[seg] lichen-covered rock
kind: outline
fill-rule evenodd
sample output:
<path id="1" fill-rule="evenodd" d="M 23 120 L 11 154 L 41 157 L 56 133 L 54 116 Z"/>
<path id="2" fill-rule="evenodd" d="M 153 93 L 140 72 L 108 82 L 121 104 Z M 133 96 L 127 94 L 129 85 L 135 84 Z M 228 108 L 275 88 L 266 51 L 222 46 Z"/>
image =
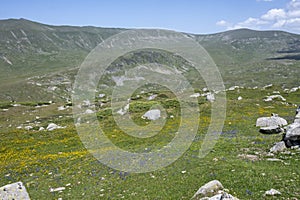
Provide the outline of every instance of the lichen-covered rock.
<path id="1" fill-rule="evenodd" d="M 13 200 L 11 199 L 20 200 L 30 200 L 29 194 L 27 193 L 26 189 L 23 184 L 22 182 L 18 182 L 14 183 L 0 187 L 0 199 L 3 200 Z"/>

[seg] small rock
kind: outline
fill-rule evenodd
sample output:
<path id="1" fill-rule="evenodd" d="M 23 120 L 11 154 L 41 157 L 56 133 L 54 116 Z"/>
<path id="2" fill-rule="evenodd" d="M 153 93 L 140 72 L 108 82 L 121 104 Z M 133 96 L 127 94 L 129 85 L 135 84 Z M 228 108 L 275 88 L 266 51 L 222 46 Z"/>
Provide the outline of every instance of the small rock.
<path id="1" fill-rule="evenodd" d="M 256 155 L 251 155 L 243 154 L 239 154 L 238 157 L 244 159 L 250 160 L 251 161 L 255 161 L 259 160 L 259 157 Z"/>
<path id="2" fill-rule="evenodd" d="M 1 187 L 0 188 L 0 199 L 4 200 L 19 199 L 26 200 L 30 200 L 29 194 L 27 192 L 25 187 L 22 182 L 18 182 L 16 183 L 11 184 Z"/>
<path id="3" fill-rule="evenodd" d="M 56 129 L 65 128 L 60 126 L 59 126 L 53 123 L 50 123 L 47 127 L 46 129 L 49 131 L 51 131 Z"/>
<path id="4" fill-rule="evenodd" d="M 222 184 L 217 180 L 214 180 L 207 183 L 198 189 L 198 190 L 194 195 L 192 198 L 193 199 L 198 199 L 202 197 L 209 197 L 215 195 L 221 190 L 224 188 Z"/>
<path id="5" fill-rule="evenodd" d="M 275 153 L 283 151 L 286 149 L 285 142 L 283 141 L 276 143 L 270 150 L 271 153 Z"/>
<path id="6" fill-rule="evenodd" d="M 34 128 L 31 126 L 25 126 L 24 129 L 28 131 Z"/>
<path id="7" fill-rule="evenodd" d="M 44 131 L 46 129 L 44 127 L 40 127 L 39 130 L 40 131 Z"/>
<path id="8" fill-rule="evenodd" d="M 210 102 L 214 102 L 215 101 L 215 97 L 213 93 L 208 93 L 206 97 L 206 100 Z"/>
<path id="9" fill-rule="evenodd" d="M 59 187 L 57 188 L 50 188 L 50 192 L 58 192 L 62 191 L 66 189 L 65 187 Z"/>
<path id="10" fill-rule="evenodd" d="M 237 100 L 239 101 L 243 99 L 240 95 Z"/>
<path id="11" fill-rule="evenodd" d="M 154 110 L 150 110 L 145 113 L 142 117 L 144 119 L 152 120 L 156 120 L 160 118 L 161 116 L 161 111 L 158 109 L 152 109 Z"/>
<path id="12" fill-rule="evenodd" d="M 267 196 L 271 196 L 280 195 L 282 194 L 278 191 L 274 189 L 272 189 L 270 190 L 265 192 L 266 197 Z"/>

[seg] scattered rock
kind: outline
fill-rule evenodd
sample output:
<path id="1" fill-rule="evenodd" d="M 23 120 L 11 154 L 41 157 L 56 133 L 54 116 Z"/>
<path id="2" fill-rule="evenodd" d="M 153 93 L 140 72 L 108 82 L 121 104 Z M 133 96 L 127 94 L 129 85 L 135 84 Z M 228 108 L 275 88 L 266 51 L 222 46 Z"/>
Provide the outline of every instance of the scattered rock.
<path id="1" fill-rule="evenodd" d="M 122 108 L 118 111 L 117 112 L 118 114 L 123 115 L 124 115 L 128 112 L 129 108 L 129 104 L 128 104 L 123 108 Z"/>
<path id="2" fill-rule="evenodd" d="M 276 143 L 270 150 L 270 152 L 275 153 L 277 153 L 285 150 L 286 148 L 285 142 L 283 141 Z"/>
<path id="3" fill-rule="evenodd" d="M 24 129 L 28 131 L 32 129 L 33 129 L 33 127 L 28 125 L 29 126 L 25 126 Z"/>
<path id="4" fill-rule="evenodd" d="M 270 117 L 261 117 L 257 119 L 256 124 L 257 127 L 260 127 L 259 133 L 260 132 L 264 134 L 277 134 L 283 132 L 284 130 L 282 127 L 286 125 L 287 125 L 287 121 L 284 119 L 280 117 L 279 118 L 277 114 L 272 114 L 272 116 Z"/>
<path id="5" fill-rule="evenodd" d="M 234 197 L 226 192 L 228 192 L 228 190 L 224 189 L 223 185 L 217 180 L 214 180 L 207 183 L 201 187 L 199 189 L 194 195 L 192 198 L 192 200 L 238 200 L 238 198 Z"/>
<path id="6" fill-rule="evenodd" d="M 40 131 L 44 131 L 46 129 L 44 127 L 40 127 L 39 130 Z"/>
<path id="7" fill-rule="evenodd" d="M 150 110 L 145 113 L 142 117 L 144 119 L 152 120 L 156 120 L 160 118 L 161 116 L 161 111 L 158 109 L 152 109 L 154 110 Z"/>
<path id="8" fill-rule="evenodd" d="M 206 97 L 206 100 L 210 102 L 214 102 L 215 101 L 215 97 L 213 93 L 208 93 Z"/>
<path id="9" fill-rule="evenodd" d="M 194 195 L 192 198 L 193 199 L 198 199 L 202 197 L 210 197 L 216 195 L 218 192 L 219 191 L 224 189 L 223 185 L 217 180 L 214 180 L 207 183 L 198 189 L 198 190 Z"/>
<path id="10" fill-rule="evenodd" d="M 17 182 L 1 187 L 0 188 L 0 199 L 5 200 L 19 199 L 26 200 L 30 200 L 29 194 L 27 192 L 25 187 L 22 182 Z"/>
<path id="11" fill-rule="evenodd" d="M 153 100 L 158 96 L 155 94 L 150 96 L 149 95 L 148 100 Z"/>
<path id="12" fill-rule="evenodd" d="M 286 99 L 280 95 L 270 95 L 272 96 L 267 96 L 264 100 L 265 102 L 269 102 L 274 100 L 275 99 L 281 99 L 282 101 L 286 101 Z"/>
<path id="13" fill-rule="evenodd" d="M 240 95 L 237 99 L 239 101 L 243 99 Z"/>
<path id="14" fill-rule="evenodd" d="M 270 190 L 265 192 L 266 197 L 267 196 L 270 196 L 281 195 L 281 192 L 278 191 L 274 189 L 272 189 Z"/>
<path id="15" fill-rule="evenodd" d="M 257 119 L 256 124 L 257 127 L 265 127 L 276 126 L 276 127 L 280 126 L 284 126 L 288 124 L 286 120 L 280 117 L 279 118 L 277 114 L 272 114 L 272 116 L 270 117 L 261 117 Z"/>
<path id="16" fill-rule="evenodd" d="M 300 123 L 294 123 L 290 125 L 286 128 L 286 133 L 283 139 L 283 140 L 285 143 L 287 147 L 298 146 L 300 145 Z"/>
<path id="17" fill-rule="evenodd" d="M 65 128 L 60 126 L 59 126 L 54 123 L 50 123 L 47 127 L 46 130 L 51 131 L 56 129 Z"/>
<path id="18" fill-rule="evenodd" d="M 50 188 L 50 192 L 60 192 L 66 189 L 65 187 L 60 187 L 56 188 Z"/>

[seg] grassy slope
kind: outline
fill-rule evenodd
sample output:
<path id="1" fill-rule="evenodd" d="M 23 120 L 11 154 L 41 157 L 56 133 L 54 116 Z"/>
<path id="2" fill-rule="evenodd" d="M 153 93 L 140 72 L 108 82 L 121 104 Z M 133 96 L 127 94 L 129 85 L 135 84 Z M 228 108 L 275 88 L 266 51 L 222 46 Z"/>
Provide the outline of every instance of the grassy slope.
<path id="1" fill-rule="evenodd" d="M 299 159 L 300 151 L 291 150 L 291 154 L 279 154 L 274 156 L 283 160 L 283 162 L 271 162 L 266 160 L 266 154 L 273 143 L 281 139 L 281 135 L 264 135 L 260 134 L 254 124 L 257 117 L 270 115 L 273 111 L 291 121 L 294 115 L 294 103 L 298 102 L 300 92 L 287 94 L 283 94 L 287 99 L 288 105 L 282 105 L 280 101 L 270 102 L 263 102 L 262 98 L 278 88 L 271 88 L 267 90 L 241 89 L 227 93 L 227 116 L 224 129 L 219 140 L 211 153 L 202 160 L 197 157 L 200 146 L 208 124 L 210 120 L 209 113 L 210 105 L 206 103 L 200 103 L 201 114 L 198 134 L 188 151 L 179 159 L 171 165 L 163 169 L 151 173 L 139 174 L 130 174 L 113 170 L 101 164 L 87 152 L 76 133 L 72 120 L 69 116 L 68 111 L 54 111 L 58 105 L 48 106 L 46 111 L 40 111 L 39 116 L 48 116 L 52 113 L 53 118 L 41 119 L 42 125 L 46 125 L 50 120 L 62 125 L 66 124 L 67 128 L 49 132 L 42 132 L 18 130 L 11 128 L 7 131 L 1 133 L 0 181 L 2 185 L 17 181 L 24 181 L 32 199 L 56 199 L 60 197 L 64 199 L 149 199 L 190 199 L 199 187 L 210 180 L 217 179 L 234 195 L 242 199 L 263 199 L 264 191 L 274 188 L 282 192 L 280 199 L 289 199 L 300 196 L 299 183 Z M 141 149 L 152 144 L 152 148 L 167 144 L 174 126 L 166 126 L 163 134 L 155 142 L 143 143 L 125 137 L 113 124 L 107 112 L 100 111 L 101 119 L 107 125 L 106 130 L 109 137 L 113 135 L 113 141 L 122 148 L 134 147 L 136 149 Z M 144 113 L 136 105 L 144 104 L 142 100 L 133 101 L 132 114 L 134 116 Z M 255 161 L 239 158 L 238 154 L 246 154 L 257 155 L 260 160 Z M 62 193 L 51 193 L 49 189 L 66 185 L 70 183 Z M 29 112 L 36 115 L 36 109 L 32 108 Z M 238 96 L 243 96 L 243 101 L 236 101 Z M 59 119 L 55 114 L 60 112 L 63 117 Z M 8 120 L 10 114 L 6 113 Z M 183 175 L 182 171 L 187 171 Z"/>

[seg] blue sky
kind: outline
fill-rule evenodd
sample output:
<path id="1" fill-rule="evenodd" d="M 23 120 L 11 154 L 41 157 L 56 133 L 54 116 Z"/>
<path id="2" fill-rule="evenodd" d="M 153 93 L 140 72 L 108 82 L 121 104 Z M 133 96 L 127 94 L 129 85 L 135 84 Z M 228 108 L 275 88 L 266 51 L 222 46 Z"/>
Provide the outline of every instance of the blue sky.
<path id="1" fill-rule="evenodd" d="M 263 30 L 274 29 L 300 33 L 300 0 L 105 0 L 107 1 L 99 0 L 29 0 L 25 1 L 19 0 L 10 0 L 1 2 L 0 13 L 0 19 L 15 18 L 23 18 L 48 24 L 59 25 L 89 25 L 106 27 L 145 28 L 162 28 L 186 32 L 203 34 L 208 33 L 212 33 L 239 28 L 249 28 Z"/>

